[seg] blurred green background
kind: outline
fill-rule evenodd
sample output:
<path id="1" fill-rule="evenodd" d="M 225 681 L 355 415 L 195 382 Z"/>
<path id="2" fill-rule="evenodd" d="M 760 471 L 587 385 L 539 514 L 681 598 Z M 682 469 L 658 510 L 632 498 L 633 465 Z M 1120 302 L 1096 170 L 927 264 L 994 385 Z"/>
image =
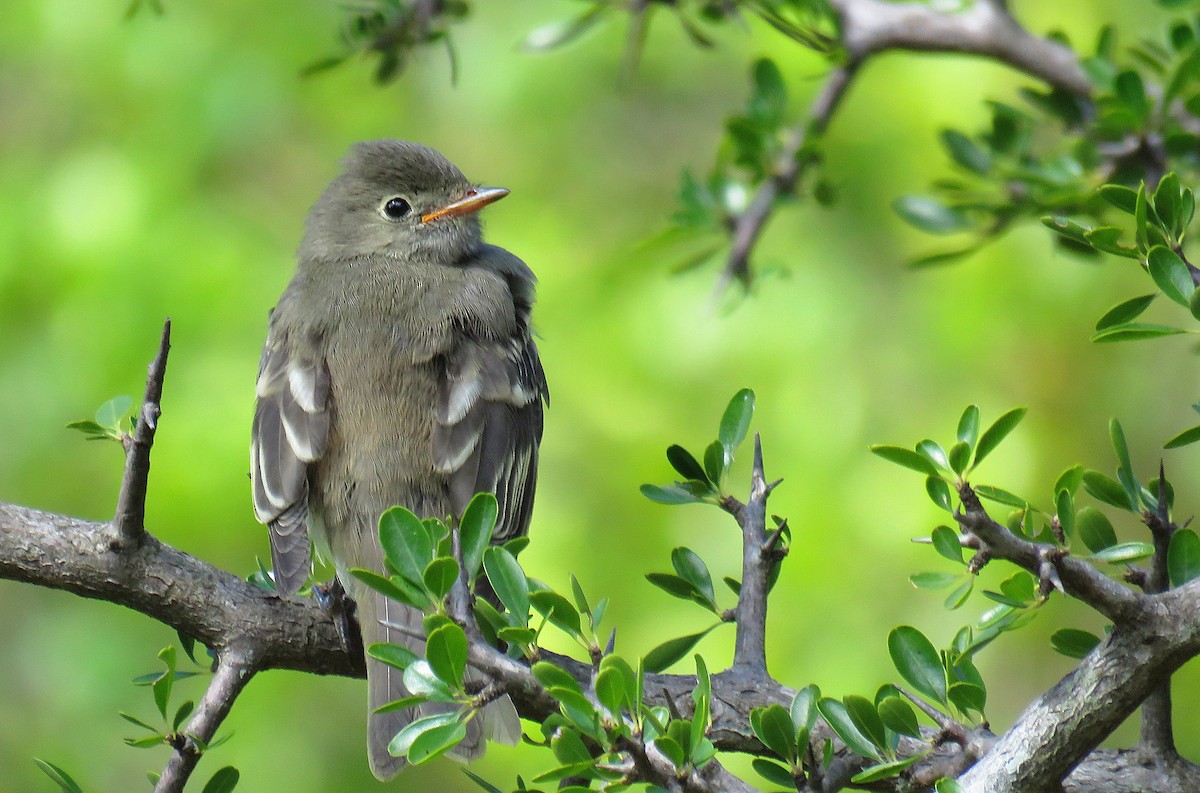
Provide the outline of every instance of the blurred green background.
<path id="1" fill-rule="evenodd" d="M 96 519 L 112 515 L 121 453 L 63 428 L 118 393 L 139 395 L 164 316 L 174 319 L 174 343 L 147 509 L 149 529 L 164 541 L 242 575 L 268 547 L 251 513 L 246 460 L 254 378 L 267 313 L 289 277 L 305 214 L 351 142 L 388 135 L 435 145 L 475 180 L 510 187 L 513 196 L 485 212 L 488 238 L 525 258 L 542 279 L 536 317 L 552 391 L 527 571 L 561 589 L 574 570 L 593 599 L 606 594 L 620 652 L 632 655 L 708 623 L 699 609 L 653 590 L 642 573 L 669 569 L 669 549 L 687 543 L 720 575 L 736 574 L 740 552 L 733 524 L 712 508 L 656 506 L 638 495 L 638 484 L 671 478 L 662 450 L 671 442 L 702 450 L 730 396 L 743 385 L 755 389 L 769 477 L 784 477 L 771 508 L 790 519 L 796 540 L 770 608 L 771 671 L 793 687 L 815 682 L 828 694 L 867 693 L 894 677 L 884 639 L 894 624 L 913 623 L 940 645 L 987 606 L 978 596 L 954 614 L 906 581 L 911 572 L 943 568 L 930 550 L 909 543 L 941 521 L 916 476 L 869 455 L 868 444 L 951 438 L 961 407 L 977 401 L 987 423 L 1012 405 L 1029 405 L 1029 417 L 977 477 L 1048 502 L 1054 477 L 1073 462 L 1111 471 L 1106 420 L 1121 417 L 1142 479 L 1150 479 L 1164 440 L 1193 422 L 1197 385 L 1192 348 L 1178 339 L 1121 346 L 1089 345 L 1090 324 L 1108 307 L 1148 286 L 1127 260 L 1088 264 L 1054 250 L 1042 227 L 1024 227 L 960 267 L 912 273 L 903 261 L 938 244 L 903 225 L 888 204 L 948 171 L 935 134 L 946 125 L 973 130 L 985 124 L 984 98 L 1012 99 L 1024 79 L 999 66 L 960 57 L 887 55 L 865 69 L 831 128 L 826 171 L 840 196 L 833 209 L 793 204 L 772 222 L 757 254 L 759 265 L 781 271 L 733 309 L 712 310 L 713 269 L 673 277 L 671 263 L 637 244 L 665 228 L 683 167 L 707 171 L 726 115 L 744 107 L 750 62 L 763 54 L 778 58 L 800 109 L 822 81 L 823 64 L 757 23 L 726 29 L 717 51 L 696 51 L 665 14 L 652 29 L 639 77 L 625 86 L 617 79 L 624 28 L 612 24 L 566 50 L 535 56 L 517 48 L 527 31 L 580 10 L 565 0 L 479 1 L 473 18 L 454 33 L 461 64 L 454 86 L 443 51 L 425 51 L 394 86 L 374 87 L 369 62 L 356 60 L 312 80 L 298 77 L 302 67 L 337 50 L 338 7 L 322 0 L 221 4 L 167 0 L 167 14 L 122 21 L 126 0 L 10 0 L 0 34 L 0 500 Z M 134 791 L 166 755 L 124 748 L 120 709 L 153 720 L 153 702 L 129 678 L 158 668 L 154 653 L 175 639 L 173 631 L 113 605 L 0 581 L 0 793 L 53 790 L 29 759 L 37 755 L 67 768 L 91 791 Z M 365 765 L 363 682 L 274 672 L 253 681 L 224 727 L 236 735 L 201 771 L 236 763 L 246 791 L 378 790 Z M 989 648 L 978 661 L 991 689 L 990 717 L 999 730 L 1071 665 L 1047 649 L 1048 634 L 1067 623 L 1100 630 L 1100 620 L 1055 596 L 1032 627 Z M 1160 32 L 1165 18 L 1120 0 L 1021 1 L 1014 11 L 1037 32 L 1059 27 L 1088 47 L 1103 21 L 1116 21 L 1126 41 Z M 504 786 L 547 765 L 527 749 L 494 749 L 474 770 Z M 391 790 L 476 790 L 449 760 L 392 781 Z M 1167 453 L 1183 517 L 1195 510 L 1196 450 Z M 718 630 L 701 647 L 714 670 L 729 660 L 732 629 Z M 1194 704 L 1200 680 L 1192 664 L 1177 676 L 1176 694 Z M 1200 725 L 1179 719 L 1181 749 L 1200 756 Z M 1128 521 L 1117 525 L 1123 540 L 1142 537 Z M 182 684 L 184 696 L 199 696 L 202 678 Z"/>

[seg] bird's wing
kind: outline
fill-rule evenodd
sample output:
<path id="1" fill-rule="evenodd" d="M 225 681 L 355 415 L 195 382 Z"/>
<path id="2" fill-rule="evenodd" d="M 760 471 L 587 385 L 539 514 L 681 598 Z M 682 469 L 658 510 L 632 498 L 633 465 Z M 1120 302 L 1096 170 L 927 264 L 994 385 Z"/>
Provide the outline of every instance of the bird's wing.
<path id="1" fill-rule="evenodd" d="M 310 551 L 307 527 L 308 507 L 308 466 L 323 455 L 329 428 L 329 374 L 324 362 L 310 344 L 298 345 L 273 323 L 262 355 L 256 389 L 256 407 L 252 425 L 251 466 L 254 506 L 258 520 L 268 524 L 277 589 L 283 594 L 293 594 L 304 582 L 310 569 Z"/>
<path id="2" fill-rule="evenodd" d="M 538 452 L 543 426 L 543 403 L 548 401 L 548 387 L 535 343 L 524 328 L 516 337 L 500 340 L 464 338 L 442 356 L 432 441 L 434 464 L 437 471 L 449 475 L 452 508 L 459 515 L 476 492 L 487 491 L 496 494 L 499 512 L 493 540 L 499 542 L 527 533 L 535 490 Z"/>

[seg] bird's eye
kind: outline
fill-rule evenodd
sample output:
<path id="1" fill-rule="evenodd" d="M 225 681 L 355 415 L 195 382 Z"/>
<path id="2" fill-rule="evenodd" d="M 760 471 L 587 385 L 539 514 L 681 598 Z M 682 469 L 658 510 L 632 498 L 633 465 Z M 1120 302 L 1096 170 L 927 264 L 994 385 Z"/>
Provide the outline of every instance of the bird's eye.
<path id="1" fill-rule="evenodd" d="M 398 220 L 404 217 L 410 213 L 412 208 L 409 202 L 403 198 L 399 197 L 394 197 L 387 200 L 383 206 L 383 212 L 386 217 L 393 220 Z"/>

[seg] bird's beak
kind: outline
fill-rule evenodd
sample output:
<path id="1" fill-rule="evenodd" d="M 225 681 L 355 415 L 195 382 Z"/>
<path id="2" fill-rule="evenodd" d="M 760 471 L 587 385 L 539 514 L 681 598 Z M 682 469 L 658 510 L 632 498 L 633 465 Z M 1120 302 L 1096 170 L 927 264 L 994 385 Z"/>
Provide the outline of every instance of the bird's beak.
<path id="1" fill-rule="evenodd" d="M 505 188 L 493 187 L 472 187 L 466 191 L 463 197 L 446 205 L 422 215 L 421 220 L 424 224 L 440 218 L 460 216 L 477 211 L 483 207 L 500 199 L 509 194 L 509 190 Z"/>

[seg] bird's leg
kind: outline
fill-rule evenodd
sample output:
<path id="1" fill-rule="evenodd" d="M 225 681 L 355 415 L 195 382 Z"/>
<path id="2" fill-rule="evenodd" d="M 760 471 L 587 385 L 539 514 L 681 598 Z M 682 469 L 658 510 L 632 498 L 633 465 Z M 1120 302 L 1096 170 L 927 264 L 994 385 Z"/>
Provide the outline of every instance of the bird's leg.
<path id="1" fill-rule="evenodd" d="M 320 606 L 329 612 L 335 624 L 343 646 L 351 655 L 361 655 L 363 651 L 362 634 L 356 617 L 357 605 L 348 594 L 339 579 L 335 577 L 332 582 L 325 584 L 315 584 L 312 588 L 313 595 Z"/>

